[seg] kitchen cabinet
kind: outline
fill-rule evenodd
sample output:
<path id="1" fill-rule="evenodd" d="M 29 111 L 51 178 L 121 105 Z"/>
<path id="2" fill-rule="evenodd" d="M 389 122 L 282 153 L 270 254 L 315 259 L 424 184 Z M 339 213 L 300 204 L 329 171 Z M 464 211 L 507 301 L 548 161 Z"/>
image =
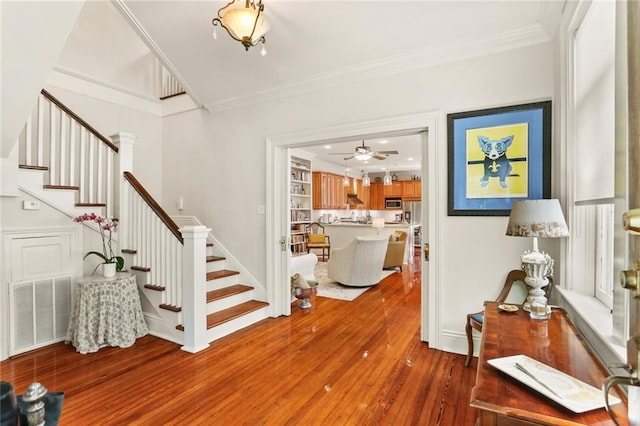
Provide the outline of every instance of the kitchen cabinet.
<path id="1" fill-rule="evenodd" d="M 305 239 L 304 238 L 305 226 L 311 222 L 311 217 L 313 194 L 312 188 L 311 161 L 302 158 L 291 156 L 290 173 L 290 221 L 291 225 L 290 234 L 290 246 L 292 254 L 299 254 L 306 253 Z"/>
<path id="2" fill-rule="evenodd" d="M 385 202 L 384 187 L 383 183 L 379 182 L 372 182 L 370 187 L 370 210 L 385 210 Z"/>
<path id="3" fill-rule="evenodd" d="M 383 185 L 384 196 L 387 197 L 402 197 L 403 195 L 403 186 L 401 182 L 399 181 L 392 181 L 392 185 Z"/>
<path id="4" fill-rule="evenodd" d="M 313 185 L 314 189 L 313 200 L 313 209 L 343 209 L 346 203 L 346 196 L 348 188 L 343 186 L 343 175 L 338 175 L 333 173 L 319 171 L 317 172 L 313 172 Z"/>
<path id="5" fill-rule="evenodd" d="M 411 180 L 409 181 L 401 181 L 402 187 L 402 197 L 404 201 L 419 201 L 421 198 L 421 180 Z"/>

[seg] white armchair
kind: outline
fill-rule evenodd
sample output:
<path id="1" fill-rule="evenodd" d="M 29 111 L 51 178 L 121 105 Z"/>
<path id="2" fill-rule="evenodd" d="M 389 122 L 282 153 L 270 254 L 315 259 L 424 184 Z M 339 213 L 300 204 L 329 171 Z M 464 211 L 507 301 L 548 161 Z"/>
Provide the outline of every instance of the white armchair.
<path id="1" fill-rule="evenodd" d="M 332 249 L 330 257 L 328 261 L 328 277 L 344 285 L 362 287 L 376 285 L 381 279 L 383 265 L 387 248 L 387 238 L 374 236 L 370 237 L 361 236 L 354 239 L 345 247 Z"/>

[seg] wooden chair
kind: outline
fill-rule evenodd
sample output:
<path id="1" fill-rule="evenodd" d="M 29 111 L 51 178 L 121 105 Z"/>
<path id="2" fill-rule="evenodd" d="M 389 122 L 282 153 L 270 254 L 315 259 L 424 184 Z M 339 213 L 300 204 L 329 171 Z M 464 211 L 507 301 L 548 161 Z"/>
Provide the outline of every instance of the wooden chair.
<path id="1" fill-rule="evenodd" d="M 524 282 L 526 275 L 523 270 L 511 270 L 508 274 L 501 292 L 495 300 L 498 303 L 505 303 L 522 304 L 526 299 L 529 287 Z M 472 329 L 482 333 L 484 314 L 482 311 L 476 313 L 468 314 L 465 328 L 468 344 L 468 351 L 465 363 L 465 367 L 469 366 L 473 357 L 474 348 L 473 344 Z M 548 276 L 549 283 L 545 288 L 545 296 L 549 298 L 553 284 L 552 278 Z"/>
<path id="2" fill-rule="evenodd" d="M 305 238 L 305 242 L 307 249 L 307 253 L 310 253 L 310 249 L 322 249 L 322 260 L 329 259 L 330 255 L 330 240 L 329 236 L 325 234 L 324 227 L 317 222 L 313 222 L 306 225 L 304 234 Z"/>

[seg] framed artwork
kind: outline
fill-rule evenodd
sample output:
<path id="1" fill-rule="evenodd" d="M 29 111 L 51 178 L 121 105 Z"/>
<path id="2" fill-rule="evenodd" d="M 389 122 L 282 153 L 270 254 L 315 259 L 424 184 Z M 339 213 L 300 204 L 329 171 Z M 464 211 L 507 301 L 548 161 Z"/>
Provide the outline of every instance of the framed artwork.
<path id="1" fill-rule="evenodd" d="M 448 145 L 448 216 L 509 216 L 513 200 L 550 198 L 551 186 L 551 141 L 551 101 L 525 104 L 450 114 L 447 115 Z"/>

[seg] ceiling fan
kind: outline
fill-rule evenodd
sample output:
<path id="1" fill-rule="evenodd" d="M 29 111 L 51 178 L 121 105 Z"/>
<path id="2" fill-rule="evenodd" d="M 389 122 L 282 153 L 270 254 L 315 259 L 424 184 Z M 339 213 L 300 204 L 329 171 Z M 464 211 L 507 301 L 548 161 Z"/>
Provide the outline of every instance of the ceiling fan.
<path id="1" fill-rule="evenodd" d="M 350 155 L 343 160 L 349 160 L 355 158 L 361 161 L 366 161 L 372 158 L 380 160 L 386 159 L 388 155 L 398 154 L 398 151 L 372 151 L 370 147 L 365 145 L 364 139 L 362 142 L 362 146 L 356 146 L 354 153 L 332 153 L 329 155 Z"/>

